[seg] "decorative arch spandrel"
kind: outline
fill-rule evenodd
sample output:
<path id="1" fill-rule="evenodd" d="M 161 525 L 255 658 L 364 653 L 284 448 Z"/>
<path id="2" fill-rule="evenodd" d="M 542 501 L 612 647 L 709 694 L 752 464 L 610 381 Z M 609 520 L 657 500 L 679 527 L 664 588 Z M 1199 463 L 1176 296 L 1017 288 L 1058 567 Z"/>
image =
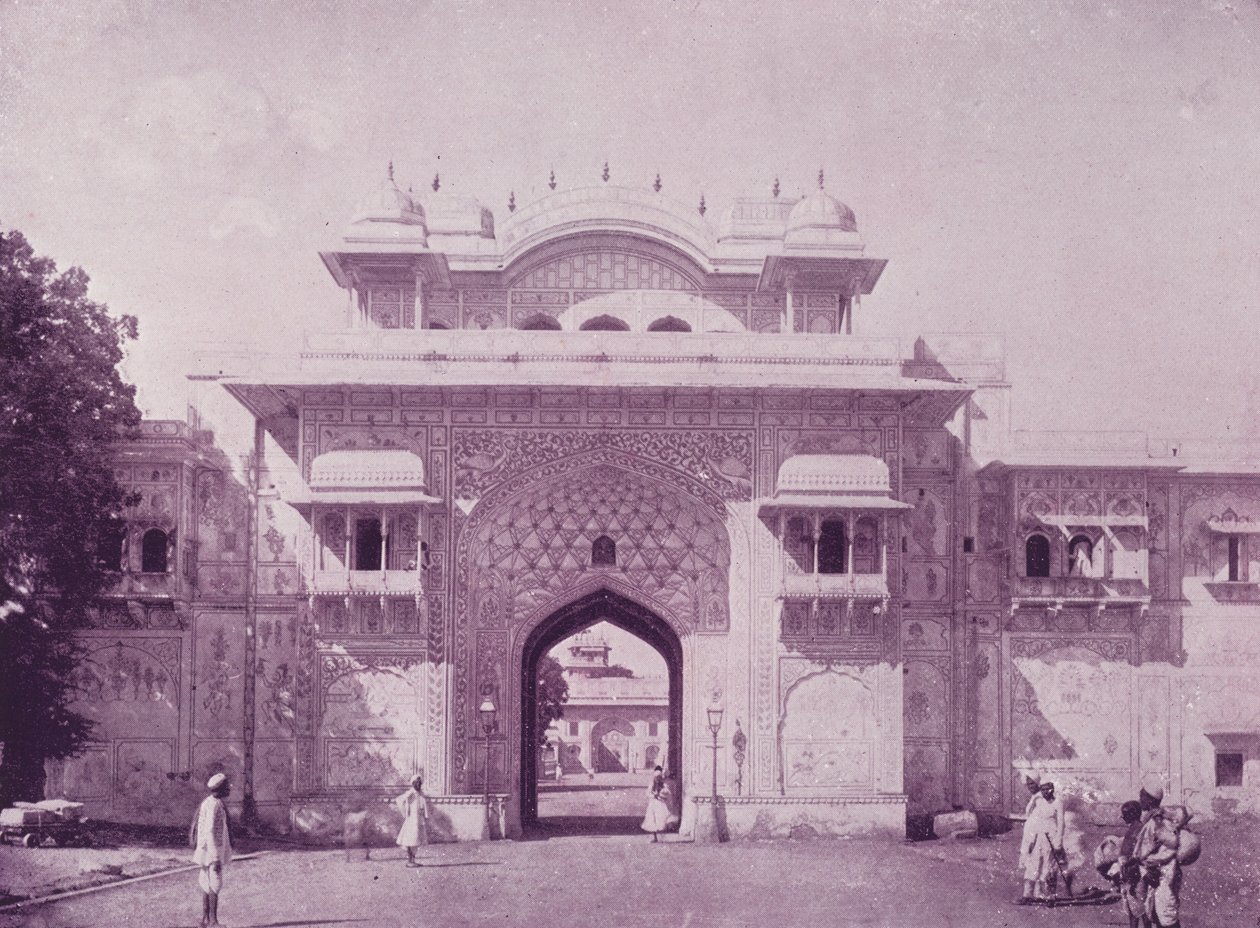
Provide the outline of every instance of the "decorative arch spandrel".
<path id="1" fill-rule="evenodd" d="M 502 483 L 482 498 L 465 519 L 457 540 L 454 639 L 455 682 L 452 771 L 457 783 L 462 775 L 472 702 L 476 699 L 472 650 L 474 633 L 479 641 L 490 628 L 507 628 L 519 637 L 524 627 L 583 589 L 607 588 L 659 615 L 667 615 L 679 636 L 698 631 L 725 633 L 729 628 L 731 543 L 727 531 L 728 510 L 722 497 L 683 473 L 609 448 L 535 467 Z M 614 539 L 618 562 L 610 567 L 591 564 L 591 547 L 600 536 Z"/>

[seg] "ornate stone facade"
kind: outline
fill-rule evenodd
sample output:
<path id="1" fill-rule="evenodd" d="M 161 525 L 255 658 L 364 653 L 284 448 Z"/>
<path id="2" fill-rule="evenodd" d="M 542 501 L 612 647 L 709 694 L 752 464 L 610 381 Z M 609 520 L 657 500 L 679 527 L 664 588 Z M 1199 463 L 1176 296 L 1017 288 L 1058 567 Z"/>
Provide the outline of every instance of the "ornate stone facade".
<path id="1" fill-rule="evenodd" d="M 420 769 L 434 798 L 436 834 L 479 837 L 488 819 L 473 797 L 490 790 L 508 835 L 528 826 L 535 793 L 528 715 L 532 661 L 562 636 L 606 618 L 653 642 L 671 665 L 667 748 L 688 798 L 739 791 L 727 823 L 751 835 L 896 829 L 907 814 L 962 806 L 1006 812 L 1021 804 L 1018 770 L 1038 766 L 1096 802 L 1120 802 L 1151 776 L 1197 810 L 1257 804 L 1260 654 L 1260 481 L 1220 449 L 1156 451 L 1133 437 L 1028 436 L 1008 430 L 1001 347 L 980 335 L 883 342 L 851 334 L 884 263 L 865 256 L 851 212 L 821 191 L 803 201 L 741 201 L 712 224 L 654 194 L 609 187 L 553 194 L 500 224 L 471 199 L 416 202 L 395 188 L 386 208 L 365 211 L 324 261 L 349 298 L 345 317 L 316 319 L 287 358 L 222 357 L 208 369 L 264 428 L 253 488 L 180 424 L 148 423 L 145 440 L 119 451 L 119 475 L 142 496 L 130 520 L 117 592 L 80 633 L 89 649 L 76 681 L 101 741 L 54 771 L 51 789 L 90 801 L 101 816 L 182 822 L 206 773 L 225 768 L 243 782 L 235 796 L 266 818 L 315 834 L 333 833 L 346 805 L 391 792 Z M 166 570 L 142 570 L 157 552 L 151 529 L 165 536 Z M 710 749 L 709 708 L 724 710 L 718 751 Z M 685 828 L 711 812 L 704 802 L 686 802 Z M 492 703 L 498 726 L 486 733 L 478 710 Z"/>

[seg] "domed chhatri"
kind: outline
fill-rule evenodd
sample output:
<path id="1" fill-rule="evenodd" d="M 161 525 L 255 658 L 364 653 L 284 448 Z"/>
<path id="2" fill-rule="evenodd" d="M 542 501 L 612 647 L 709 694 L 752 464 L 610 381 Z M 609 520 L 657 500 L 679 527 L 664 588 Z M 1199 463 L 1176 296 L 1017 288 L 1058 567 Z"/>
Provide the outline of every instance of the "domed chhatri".
<path id="1" fill-rule="evenodd" d="M 390 161 L 386 177 L 369 196 L 362 201 L 352 220 L 352 225 L 363 223 L 392 223 L 425 227 L 426 219 L 423 207 L 409 194 L 403 191 L 395 182 L 393 165 Z"/>
<path id="2" fill-rule="evenodd" d="M 808 228 L 833 228 L 848 232 L 857 232 L 856 216 L 850 208 L 825 192 L 821 190 L 797 202 L 790 215 L 787 226 L 788 233 Z"/>
<path id="3" fill-rule="evenodd" d="M 823 172 L 820 168 L 818 175 L 818 190 L 799 201 L 790 213 L 786 228 L 788 238 L 793 237 L 793 233 L 807 233 L 811 230 L 826 231 L 830 230 L 853 233 L 858 232 L 855 214 L 848 206 L 826 193 Z"/>

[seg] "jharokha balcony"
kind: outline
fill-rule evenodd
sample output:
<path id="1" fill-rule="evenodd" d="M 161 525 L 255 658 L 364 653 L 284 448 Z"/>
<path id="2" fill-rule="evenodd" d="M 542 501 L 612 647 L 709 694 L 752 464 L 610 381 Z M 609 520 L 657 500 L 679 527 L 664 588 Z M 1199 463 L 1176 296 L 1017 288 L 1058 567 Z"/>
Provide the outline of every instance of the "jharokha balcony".
<path id="1" fill-rule="evenodd" d="M 1085 605 L 1098 608 L 1113 605 L 1129 605 L 1148 606 L 1151 600 L 1149 588 L 1143 580 L 1131 578 L 1096 578 L 1077 576 L 1061 577 L 1019 577 L 1015 579 L 1011 607 L 1057 607 Z"/>
<path id="2" fill-rule="evenodd" d="M 882 571 L 878 573 L 834 573 L 789 574 L 784 576 L 781 594 L 783 599 L 817 598 L 889 599 L 889 592 L 886 577 Z"/>
<path id="3" fill-rule="evenodd" d="M 423 594 L 422 574 L 418 569 L 406 570 L 317 570 L 304 580 L 303 592 L 309 596 L 337 596 L 341 597 L 364 596 L 412 596 Z"/>

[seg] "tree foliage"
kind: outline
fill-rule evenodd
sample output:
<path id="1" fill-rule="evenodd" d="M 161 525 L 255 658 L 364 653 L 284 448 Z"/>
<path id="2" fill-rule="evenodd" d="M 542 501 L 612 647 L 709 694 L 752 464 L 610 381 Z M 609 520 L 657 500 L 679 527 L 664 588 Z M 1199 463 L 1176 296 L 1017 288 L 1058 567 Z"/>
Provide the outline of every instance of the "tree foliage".
<path id="1" fill-rule="evenodd" d="M 568 686 L 561 665 L 549 655 L 544 655 L 538 660 L 537 673 L 538 677 L 536 693 L 537 721 L 536 730 L 540 748 L 547 743 L 546 733 L 550 723 L 563 717 L 563 708 L 568 699 Z"/>
<path id="2" fill-rule="evenodd" d="M 90 732 L 89 722 L 71 710 L 69 682 L 77 653 L 63 629 L 76 625 L 111 579 L 97 559 L 97 549 L 125 501 L 110 461 L 110 444 L 134 434 L 140 420 L 132 386 L 124 383 L 117 369 L 125 342 L 136 337 L 136 319 L 110 316 L 106 307 L 87 298 L 88 275 L 76 267 L 59 274 L 52 260 L 37 256 L 20 232 L 0 230 L 0 707 L 0 741 L 5 742 L 0 774 L 0 800 L 20 798 L 42 782 L 43 759 L 73 754 Z"/>

